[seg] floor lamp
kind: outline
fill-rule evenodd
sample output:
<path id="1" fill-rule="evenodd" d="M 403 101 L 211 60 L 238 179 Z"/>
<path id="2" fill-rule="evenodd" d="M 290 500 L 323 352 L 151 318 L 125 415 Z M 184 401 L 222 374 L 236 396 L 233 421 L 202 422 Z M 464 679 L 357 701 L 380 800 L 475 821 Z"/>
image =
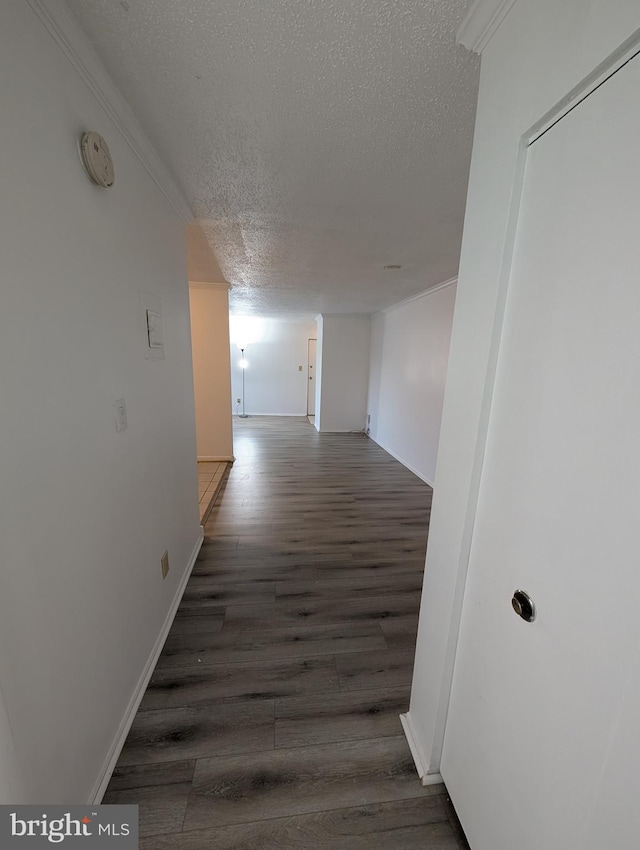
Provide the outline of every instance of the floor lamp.
<path id="1" fill-rule="evenodd" d="M 241 359 L 240 363 L 242 371 L 242 412 L 239 416 L 239 418 L 249 418 L 245 411 L 245 374 L 247 363 L 244 357 L 244 348 L 241 348 L 242 359 Z"/>

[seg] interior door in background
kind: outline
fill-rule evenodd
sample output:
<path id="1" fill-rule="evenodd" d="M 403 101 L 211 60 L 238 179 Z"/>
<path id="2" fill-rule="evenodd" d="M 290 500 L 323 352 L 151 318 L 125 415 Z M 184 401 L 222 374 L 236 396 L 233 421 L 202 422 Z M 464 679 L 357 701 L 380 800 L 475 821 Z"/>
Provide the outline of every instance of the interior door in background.
<path id="1" fill-rule="evenodd" d="M 640 292 L 640 109 L 640 58 L 634 58 L 529 147 L 469 568 L 442 761 L 442 774 L 474 850 L 635 850 L 640 832 L 640 660 Z M 511 602 L 515 589 L 527 591 L 537 606 L 537 619 L 530 624 L 515 614 Z"/>
<path id="2" fill-rule="evenodd" d="M 308 339 L 308 370 L 307 393 L 307 415 L 311 416 L 315 416 L 316 380 L 315 381 L 316 361 L 316 357 L 317 339 Z"/>

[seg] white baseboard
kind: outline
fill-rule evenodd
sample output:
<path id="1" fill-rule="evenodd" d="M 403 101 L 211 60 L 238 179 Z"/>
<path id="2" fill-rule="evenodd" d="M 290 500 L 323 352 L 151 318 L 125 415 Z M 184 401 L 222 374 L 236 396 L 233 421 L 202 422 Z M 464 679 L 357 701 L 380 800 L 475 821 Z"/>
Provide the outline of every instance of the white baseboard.
<path id="1" fill-rule="evenodd" d="M 273 417 L 306 418 L 308 414 L 304 413 L 285 413 L 271 412 L 269 413 L 251 413 L 246 415 L 246 418 Z M 231 414 L 235 418 L 243 418 L 238 414 Z"/>
<path id="2" fill-rule="evenodd" d="M 385 451 L 397 460 L 419 478 L 433 488 L 435 484 L 421 472 L 416 469 L 409 464 L 400 456 L 369 433 L 369 438 Z"/>
<path id="3" fill-rule="evenodd" d="M 443 779 L 440 773 L 429 773 L 427 761 L 416 738 L 410 714 L 400 714 L 400 718 L 407 741 L 420 779 L 423 786 L 442 783 Z"/>
<path id="4" fill-rule="evenodd" d="M 355 435 L 368 436 L 365 428 L 332 427 L 328 428 L 324 427 L 320 427 L 320 432 L 326 434 L 351 434 Z"/>
<path id="5" fill-rule="evenodd" d="M 198 456 L 197 459 L 198 462 L 229 462 L 233 463 L 235 461 L 235 457 L 232 455 L 228 456 Z"/>
<path id="6" fill-rule="evenodd" d="M 89 797 L 88 805 L 100 803 L 108 785 L 112 774 L 115 768 L 122 749 L 159 657 L 172 624 L 204 539 L 204 529 L 200 525 L 200 533 L 193 550 L 183 577 L 177 589 L 163 625 L 142 673 L 112 744 L 98 779 Z"/>

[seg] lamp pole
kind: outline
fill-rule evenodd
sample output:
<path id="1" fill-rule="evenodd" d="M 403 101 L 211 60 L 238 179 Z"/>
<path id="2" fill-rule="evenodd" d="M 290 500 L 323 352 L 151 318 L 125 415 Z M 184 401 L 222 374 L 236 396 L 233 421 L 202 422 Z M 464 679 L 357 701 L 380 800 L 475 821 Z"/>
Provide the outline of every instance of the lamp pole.
<path id="1" fill-rule="evenodd" d="M 240 348 L 242 357 L 241 363 L 242 373 L 242 414 L 239 415 L 239 418 L 249 418 L 245 411 L 245 375 L 246 365 L 244 355 L 244 348 Z"/>

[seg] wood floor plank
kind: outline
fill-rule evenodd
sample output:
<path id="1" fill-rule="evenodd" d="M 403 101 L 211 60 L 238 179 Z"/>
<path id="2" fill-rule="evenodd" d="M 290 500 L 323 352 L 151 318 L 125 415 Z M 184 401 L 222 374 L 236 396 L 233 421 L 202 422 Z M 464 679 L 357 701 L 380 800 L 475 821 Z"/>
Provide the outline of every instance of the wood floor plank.
<path id="1" fill-rule="evenodd" d="M 407 557 L 413 556 L 422 558 L 422 568 L 424 569 L 425 544 L 422 540 L 402 539 L 400 540 L 390 540 L 385 546 L 385 555 L 390 558 L 401 560 Z M 374 540 L 366 540 L 364 541 L 353 542 L 350 546 L 351 553 L 354 558 L 364 558 L 376 560 L 376 555 L 379 554 L 379 547 Z"/>
<path id="2" fill-rule="evenodd" d="M 403 687 L 411 684 L 414 656 L 414 650 L 388 650 L 383 652 L 373 653 L 363 652 L 344 655 L 336 658 L 336 662 L 341 688 L 346 691 L 376 688 Z"/>
<path id="3" fill-rule="evenodd" d="M 353 624 L 349 623 L 342 625 L 314 626 L 271 629 L 267 631 L 223 632 L 211 635 L 202 633 L 169 635 L 156 669 L 186 665 L 192 666 L 198 663 L 221 663 L 238 661 L 269 660 L 306 656 L 386 649 L 386 643 L 377 623 Z"/>
<path id="4" fill-rule="evenodd" d="M 201 759 L 197 763 L 184 824 L 185 831 L 267 818 L 282 817 L 348 806 L 427 796 L 435 792 L 416 781 L 415 769 L 409 749 L 403 737 L 388 738 L 306 747 L 303 755 L 300 748 L 278 750 L 246 756 L 230 756 L 217 759 Z"/>
<path id="5" fill-rule="evenodd" d="M 206 577 L 195 575 L 190 579 L 180 604 L 179 613 L 182 613 L 191 608 L 197 608 L 201 610 L 205 607 L 217 607 L 241 603 L 248 604 L 275 601 L 275 590 L 271 581 L 254 581 L 249 584 L 245 582 L 219 584 Z"/>
<path id="6" fill-rule="evenodd" d="M 329 810 L 285 818 L 274 818 L 141 840 L 139 850 L 268 850 L 308 850 L 317 846 L 325 850 L 421 850 L 460 850 L 457 838 L 447 819 L 443 795 Z"/>
<path id="7" fill-rule="evenodd" d="M 419 605 L 419 594 L 416 592 L 402 596 L 385 596 L 379 595 L 350 598 L 346 596 L 342 598 L 328 598 L 299 602 L 280 599 L 274 604 L 260 605 L 234 605 L 227 607 L 222 631 L 255 629 L 266 630 L 290 627 L 300 624 L 311 625 L 328 625 L 344 623 L 363 623 L 373 621 L 385 621 L 414 615 Z"/>
<path id="8" fill-rule="evenodd" d="M 119 762 L 111 778 L 109 785 L 109 791 L 120 791 L 135 788 L 158 785 L 179 785 L 191 782 L 195 768 L 195 759 L 170 762 L 161 762 L 150 765 L 124 765 Z"/>
<path id="9" fill-rule="evenodd" d="M 379 737 L 387 737 L 403 734 L 399 715 L 409 710 L 410 687 L 401 688 L 366 690 L 320 696 L 309 696 L 278 699 L 275 706 L 275 744 L 277 748 L 285 748 Z"/>
<path id="10" fill-rule="evenodd" d="M 171 634 L 183 634 L 197 632 L 205 632 L 214 633 L 220 631 L 223 625 L 226 608 L 225 606 L 205 606 L 201 608 L 180 608 L 177 613 L 171 628 Z"/>
<path id="11" fill-rule="evenodd" d="M 119 765 L 126 766 L 249 752 L 274 749 L 274 703 L 271 699 L 230 704 L 207 702 L 201 702 L 182 707 L 139 712 L 134 721 L 119 759 Z"/>
<path id="12" fill-rule="evenodd" d="M 140 711 L 183 706 L 216 699 L 222 701 L 268 699 L 304 694 L 328 693 L 340 691 L 334 655 L 255 662 L 188 666 L 155 670 L 142 701 Z"/>
<path id="13" fill-rule="evenodd" d="M 424 553 L 404 558 L 386 559 L 360 556 L 354 558 L 351 552 L 337 556 L 309 555 L 305 553 L 289 555 L 274 554 L 258 558 L 236 552 L 234 558 L 222 557 L 197 563 L 193 574 L 214 576 L 217 583 L 261 580 L 284 582 L 289 581 L 344 580 L 349 578 L 364 581 L 379 578 L 391 581 L 396 577 L 411 575 L 421 582 L 424 570 Z"/>
<path id="14" fill-rule="evenodd" d="M 149 785 L 126 790 L 108 790 L 102 801 L 103 804 L 118 805 L 139 805 L 139 833 L 140 837 L 180 832 L 183 826 L 191 785 L 188 781 L 176 784 Z"/>
<path id="15" fill-rule="evenodd" d="M 362 564 L 372 570 L 376 570 L 379 575 L 418 571 L 423 575 L 425 566 L 425 552 L 423 547 L 417 546 L 415 551 L 400 553 L 396 551 L 391 551 L 389 547 L 385 547 L 384 554 L 372 552 L 370 548 L 366 551 L 351 549 L 352 567 L 355 572 Z"/>
<path id="16" fill-rule="evenodd" d="M 410 573 L 391 578 L 386 576 L 379 577 L 338 578 L 307 580 L 278 581 L 276 588 L 276 601 L 284 600 L 297 601 L 342 597 L 347 594 L 349 599 L 353 596 L 396 596 L 406 593 L 411 594 L 420 593 L 422 586 L 422 576 Z"/>
<path id="17" fill-rule="evenodd" d="M 344 526 L 337 524 L 333 526 L 322 525 L 316 528 L 306 525 L 302 528 L 298 527 L 294 529 L 283 529 L 275 536 L 279 544 L 294 545 L 304 547 L 314 544 L 335 548 L 345 545 L 359 545 L 363 544 L 378 545 L 381 538 L 387 541 L 393 541 L 393 545 L 405 545 L 422 544 L 422 540 L 416 540 L 410 529 L 402 528 L 396 523 L 377 523 L 375 527 L 366 527 L 360 522 Z"/>
<path id="18" fill-rule="evenodd" d="M 418 625 L 418 615 L 413 616 L 402 617 L 381 621 L 380 626 L 388 645 L 389 649 L 402 649 L 413 652 L 415 649 Z"/>

